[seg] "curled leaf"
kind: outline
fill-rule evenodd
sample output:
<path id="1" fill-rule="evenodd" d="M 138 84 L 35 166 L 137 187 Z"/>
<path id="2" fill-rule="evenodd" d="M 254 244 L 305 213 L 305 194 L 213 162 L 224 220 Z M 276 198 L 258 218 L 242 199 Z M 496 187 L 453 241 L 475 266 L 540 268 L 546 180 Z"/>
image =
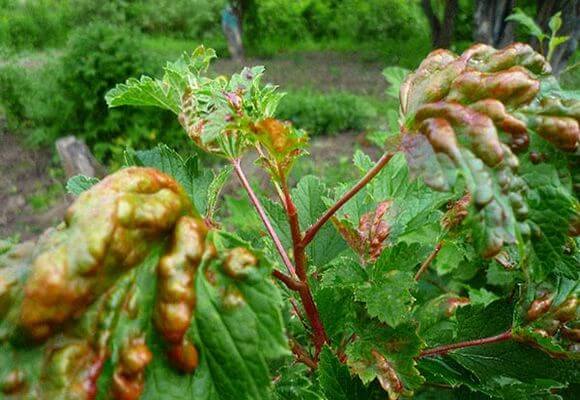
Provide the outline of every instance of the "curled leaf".
<path id="1" fill-rule="evenodd" d="M 425 119 L 434 118 L 441 118 L 446 119 L 458 135 L 464 135 L 469 138 L 474 153 L 485 162 L 488 166 L 494 166 L 500 163 L 503 158 L 503 153 L 497 131 L 495 126 L 490 118 L 458 103 L 444 102 L 433 103 L 427 104 L 419 108 L 415 117 L 415 123 L 418 127 Z"/>
<path id="2" fill-rule="evenodd" d="M 491 73 L 484 72 L 473 70 L 468 70 L 460 74 L 453 82 L 451 89 L 447 98 L 448 101 L 456 101 L 463 104 L 475 102 L 484 99 L 493 98 L 499 100 L 507 106 L 517 106 L 531 102 L 539 92 L 540 87 L 540 83 L 535 79 L 522 67 L 516 66 L 507 70 Z"/>
<path id="3" fill-rule="evenodd" d="M 205 237 L 207 229 L 201 220 L 185 217 L 179 220 L 174 231 L 171 246 L 168 253 L 161 258 L 158 268 L 159 283 L 158 288 L 158 297 L 156 313 L 156 325 L 168 342 L 180 342 L 189 325 L 195 302 L 195 296 L 193 288 L 197 268 L 205 249 Z"/>
<path id="4" fill-rule="evenodd" d="M 379 203 L 375 211 L 364 214 L 361 218 L 359 222 L 358 232 L 361 240 L 366 243 L 368 248 L 369 259 L 372 263 L 380 256 L 390 232 L 390 225 L 384 218 L 391 206 L 392 202 L 387 200 Z"/>
<path id="5" fill-rule="evenodd" d="M 187 212 L 191 206 L 186 194 L 171 178 L 152 169 L 142 168 L 127 168 L 105 179 L 89 190 L 81 194 L 78 199 L 68 210 L 65 219 L 65 226 L 55 231 L 41 243 L 39 251 L 32 262 L 31 272 L 24 288 L 24 297 L 20 313 L 20 324 L 28 335 L 38 340 L 48 337 L 66 321 L 76 317 L 104 291 L 110 282 L 143 260 L 149 251 L 146 240 L 160 239 L 171 229 L 181 215 Z"/>

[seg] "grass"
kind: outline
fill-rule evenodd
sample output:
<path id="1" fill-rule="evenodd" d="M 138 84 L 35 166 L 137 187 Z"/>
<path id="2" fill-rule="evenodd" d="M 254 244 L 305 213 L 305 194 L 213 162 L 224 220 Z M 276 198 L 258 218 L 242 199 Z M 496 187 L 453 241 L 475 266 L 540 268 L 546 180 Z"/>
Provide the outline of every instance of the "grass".
<path id="1" fill-rule="evenodd" d="M 34 211 L 42 211 L 49 208 L 61 200 L 66 193 L 65 187 L 63 183 L 65 181 L 64 172 L 61 167 L 50 167 L 48 170 L 48 175 L 50 178 L 50 183 L 46 185 L 39 187 L 38 190 L 27 198 L 27 202 Z"/>

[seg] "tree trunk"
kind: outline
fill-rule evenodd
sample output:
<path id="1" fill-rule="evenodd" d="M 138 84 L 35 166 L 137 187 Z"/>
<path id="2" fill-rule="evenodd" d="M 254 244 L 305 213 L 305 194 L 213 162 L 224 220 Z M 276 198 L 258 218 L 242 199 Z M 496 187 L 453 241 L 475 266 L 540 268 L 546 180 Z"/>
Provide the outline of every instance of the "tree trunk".
<path id="1" fill-rule="evenodd" d="M 446 0 L 445 5 L 443 21 L 439 20 L 434 11 L 430 0 L 422 0 L 422 6 L 425 14 L 429 22 L 431 29 L 432 44 L 434 48 L 448 48 L 451 44 L 453 36 L 455 19 L 458 9 L 458 0 Z"/>
<path id="2" fill-rule="evenodd" d="M 474 16 L 474 39 L 476 42 L 488 44 L 497 48 L 506 46 L 514 41 L 514 23 L 504 21 L 512 12 L 515 4 L 515 0 L 476 0 Z"/>
<path id="3" fill-rule="evenodd" d="M 234 61 L 238 62 L 242 62 L 244 58 L 244 50 L 242 34 L 244 9 L 241 1 L 233 1 L 222 11 L 222 28 L 227 41 L 229 53 Z"/>
<path id="4" fill-rule="evenodd" d="M 555 74 L 560 73 L 565 67 L 569 59 L 574 53 L 580 39 L 580 1 L 576 0 L 537 0 L 537 14 L 536 21 L 543 31 L 549 32 L 549 21 L 552 16 L 560 11 L 563 22 L 562 26 L 556 35 L 561 36 L 568 36 L 571 38 L 565 43 L 556 48 L 551 61 L 552 68 Z M 535 48 L 539 49 L 541 44 L 535 39 L 532 42 Z M 543 43 L 543 48 L 547 48 L 548 42 Z"/>

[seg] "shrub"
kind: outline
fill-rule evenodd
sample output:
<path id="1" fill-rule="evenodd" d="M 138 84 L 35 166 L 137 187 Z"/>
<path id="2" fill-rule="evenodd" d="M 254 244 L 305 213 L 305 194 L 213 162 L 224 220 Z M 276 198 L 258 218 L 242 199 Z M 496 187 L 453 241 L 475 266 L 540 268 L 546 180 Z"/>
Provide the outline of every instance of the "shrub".
<path id="1" fill-rule="evenodd" d="M 104 100 L 104 94 L 116 82 L 129 74 L 139 74 L 147 70 L 149 56 L 144 53 L 139 32 L 101 23 L 94 23 L 73 32 L 62 56 L 53 60 L 44 60 L 35 66 L 7 65 L 0 69 L 0 103 L 5 110 L 10 126 L 13 130 L 26 132 L 27 141 L 34 145 L 50 145 L 60 136 L 72 134 L 82 138 L 91 146 L 98 158 L 106 162 L 112 157 L 121 157 L 123 148 L 127 146 L 137 147 L 161 139 L 175 146 L 183 145 L 184 141 L 180 136 L 172 134 L 178 129 L 178 125 L 167 112 L 152 109 L 150 114 L 121 113 L 116 110 L 109 110 Z"/>
<path id="2" fill-rule="evenodd" d="M 126 75 L 130 70 L 134 75 L 144 72 L 139 70 L 145 63 L 145 57 L 142 51 L 139 36 L 136 32 L 101 23 L 95 23 L 72 33 L 65 52 L 60 61 L 61 68 L 59 80 L 62 93 L 74 106 L 67 118 L 68 128 L 83 132 L 84 137 L 92 141 L 99 139 L 105 141 L 124 131 L 127 126 L 127 117 L 108 112 L 104 99 L 104 95 L 109 87 L 121 77 Z"/>
<path id="3" fill-rule="evenodd" d="M 4 0 L 0 3 L 0 44 L 6 46 L 18 49 L 42 48 L 61 45 L 65 40 L 69 26 L 66 17 L 66 0 L 63 5 L 59 0 L 32 0 L 28 1 Z"/>
<path id="4" fill-rule="evenodd" d="M 335 134 L 349 130 L 359 131 L 368 128 L 369 123 L 376 117 L 376 112 L 372 103 L 360 96 L 343 92 L 325 93 L 317 93 L 311 90 L 288 92 L 281 100 L 277 114 L 279 118 L 290 121 L 297 126 L 306 130 L 313 135 L 330 134 Z"/>
<path id="5" fill-rule="evenodd" d="M 151 0 L 117 1 L 69 0 L 71 4 L 71 18 L 77 26 L 93 22 L 106 21 L 117 24 L 124 24 L 145 33 L 174 37 L 201 40 L 206 37 L 210 37 L 221 33 L 220 14 L 227 0 Z M 159 12 L 160 8 L 164 12 Z"/>
<path id="6" fill-rule="evenodd" d="M 74 105 L 64 97 L 59 84 L 60 64 L 54 61 L 44 61 L 42 67 L 29 67 L 16 63 L 4 65 L 0 70 L 0 103 L 5 113 L 9 128 L 15 132 L 26 133 L 26 141 L 32 145 L 43 145 L 50 144 L 58 137 L 67 133 L 61 133 L 60 128 L 66 125 L 66 120 Z"/>
<path id="7" fill-rule="evenodd" d="M 341 42 L 348 41 L 352 49 L 371 44 L 377 44 L 421 38 L 428 42 L 428 25 L 417 3 L 403 0 L 345 0 L 341 1 L 327 0 L 304 0 L 289 2 L 281 0 L 257 0 L 245 20 L 245 39 L 254 52 L 270 54 L 314 39 L 321 42 L 336 41 Z"/>

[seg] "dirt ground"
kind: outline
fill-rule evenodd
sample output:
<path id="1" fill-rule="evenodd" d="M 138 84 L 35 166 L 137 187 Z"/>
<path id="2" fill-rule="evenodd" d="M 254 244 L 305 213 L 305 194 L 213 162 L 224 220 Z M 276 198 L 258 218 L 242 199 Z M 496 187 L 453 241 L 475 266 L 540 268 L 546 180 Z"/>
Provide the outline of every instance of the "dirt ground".
<path id="1" fill-rule="evenodd" d="M 40 233 L 48 227 L 58 222 L 64 214 L 69 200 L 63 197 L 47 209 L 36 210 L 30 202 L 31 197 L 55 183 L 49 172 L 51 164 L 52 150 L 46 149 L 32 150 L 23 145 L 22 140 L 0 128 L 0 238 L 19 235 L 21 239 L 27 239 Z"/>
<path id="2" fill-rule="evenodd" d="M 58 224 L 62 219 L 71 199 L 63 193 L 53 200 L 49 207 L 38 210 L 33 207 L 30 200 L 32 196 L 56 183 L 64 185 L 64 177 L 58 182 L 49 174 L 49 170 L 55 164 L 51 160 L 53 153 L 52 149 L 46 148 L 35 150 L 28 149 L 17 136 L 4 131 L 0 135 L 0 206 L 0 239 L 17 235 L 21 240 L 33 238 L 49 227 Z M 320 171 L 342 159 L 351 157 L 355 148 L 359 147 L 369 154 L 377 153 L 377 149 L 370 147 L 362 141 L 360 137 L 351 133 L 344 133 L 336 136 L 317 137 L 312 141 L 309 149 L 313 172 Z M 267 187 L 267 179 L 264 173 L 257 168 L 250 156 L 245 159 L 244 166 L 247 174 L 254 183 Z M 233 179 L 228 186 L 227 194 L 235 192 L 239 185 Z"/>
<path id="3" fill-rule="evenodd" d="M 358 54 L 354 53 L 319 52 L 282 54 L 270 59 L 262 59 L 254 58 L 246 60 L 241 64 L 228 59 L 218 59 L 215 63 L 215 70 L 221 74 L 231 74 L 239 71 L 244 66 L 262 65 L 266 67 L 265 77 L 266 81 L 280 86 L 282 91 L 286 89 L 312 88 L 323 91 L 343 90 L 362 95 L 367 95 L 379 98 L 383 97 L 387 86 L 386 81 L 382 75 L 382 71 L 385 67 L 384 63 L 373 61 L 367 61 Z"/>

